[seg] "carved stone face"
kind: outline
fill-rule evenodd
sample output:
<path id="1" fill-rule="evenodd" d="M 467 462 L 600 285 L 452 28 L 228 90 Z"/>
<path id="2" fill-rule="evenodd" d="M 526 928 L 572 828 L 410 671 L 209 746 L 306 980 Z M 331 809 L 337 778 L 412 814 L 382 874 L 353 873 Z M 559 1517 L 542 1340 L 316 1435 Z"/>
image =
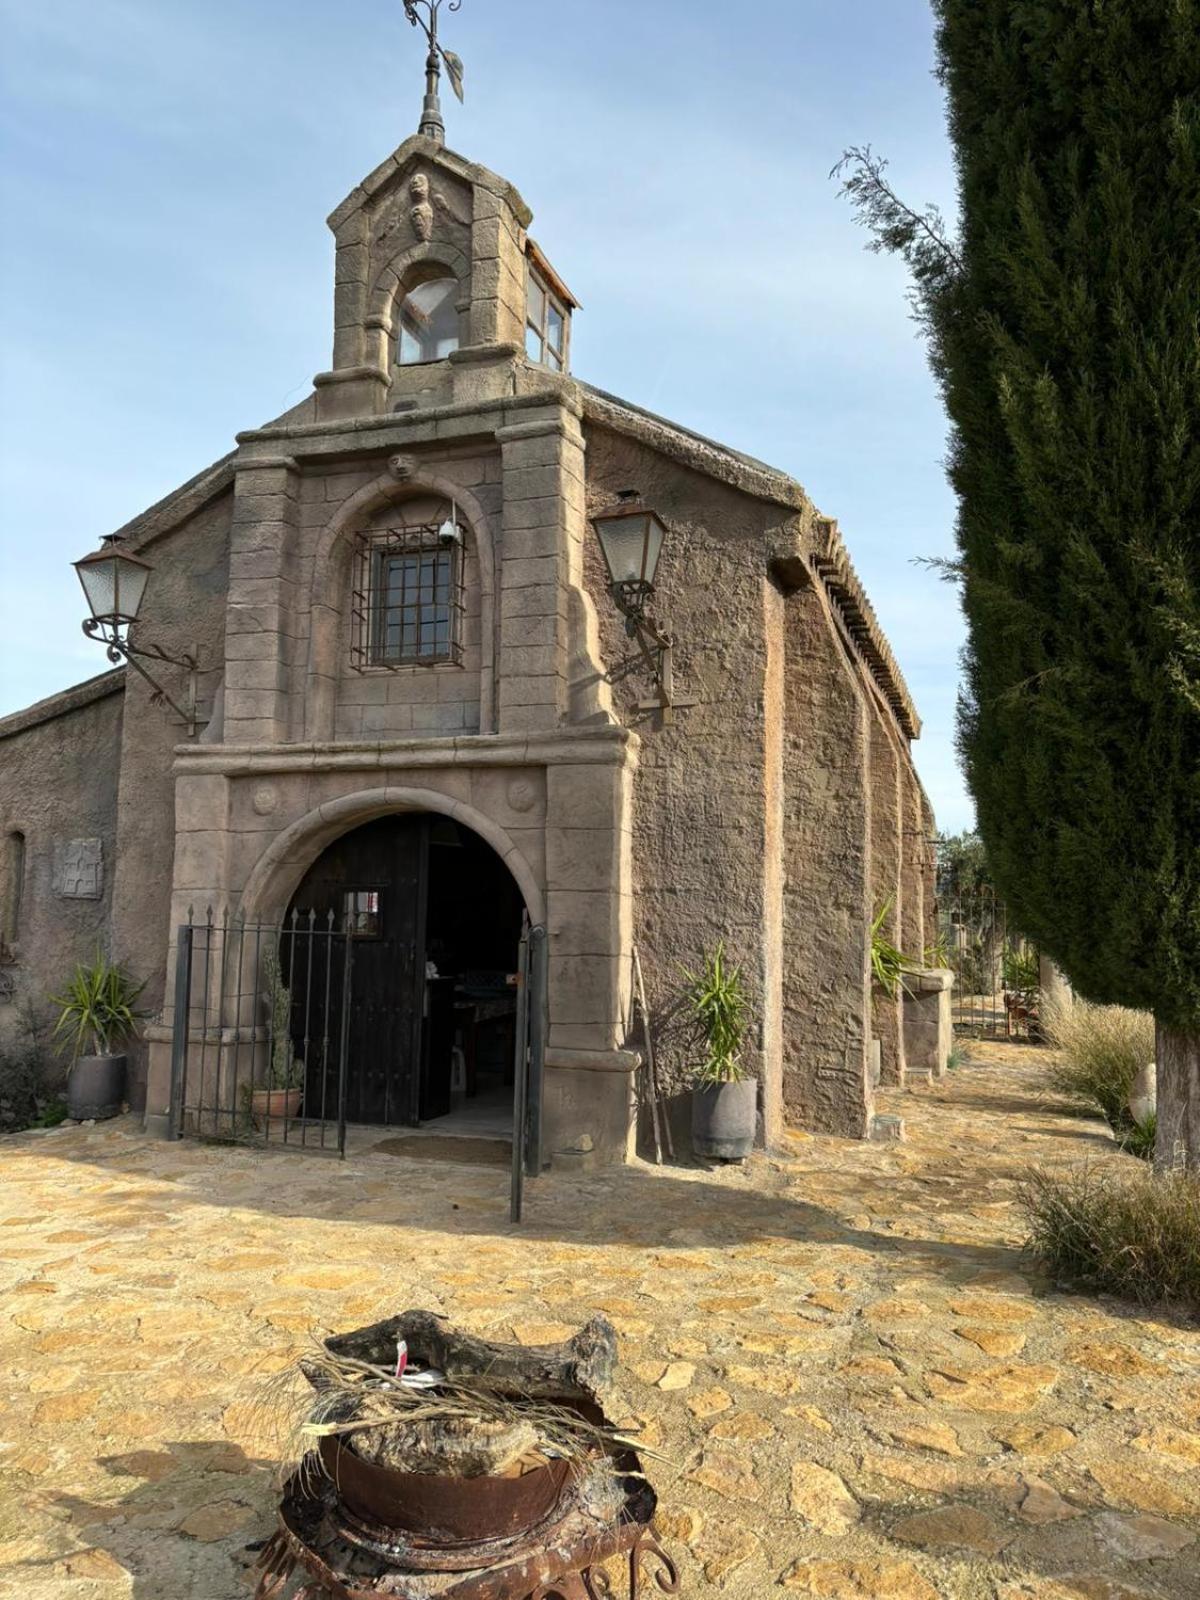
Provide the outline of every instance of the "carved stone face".
<path id="1" fill-rule="evenodd" d="M 414 203 L 421 203 L 427 201 L 429 196 L 429 181 L 427 176 L 421 173 L 417 173 L 411 179 L 409 185 L 409 192 Z"/>

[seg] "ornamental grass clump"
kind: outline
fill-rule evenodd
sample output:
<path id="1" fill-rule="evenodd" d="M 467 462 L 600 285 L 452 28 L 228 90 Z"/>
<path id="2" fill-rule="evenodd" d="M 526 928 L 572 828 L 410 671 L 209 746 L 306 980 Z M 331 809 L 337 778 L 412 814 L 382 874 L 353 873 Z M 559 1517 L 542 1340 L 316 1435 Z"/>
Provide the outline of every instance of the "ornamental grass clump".
<path id="1" fill-rule="evenodd" d="M 1049 1073 L 1050 1086 L 1078 1103 L 1100 1111 L 1119 1138 L 1125 1138 L 1136 1128 L 1129 1110 L 1129 1098 L 1139 1071 L 1155 1058 L 1155 1024 L 1151 1014 L 1118 1006 L 1095 1005 L 1078 999 L 1061 1006 L 1043 1007 L 1042 1029 L 1059 1056 Z"/>
<path id="2" fill-rule="evenodd" d="M 1058 1279 L 1148 1305 L 1167 1306 L 1200 1321 L 1200 1175 L 1181 1171 L 1159 1176 L 1145 1170 L 1085 1167 L 1064 1175 L 1035 1170 L 1026 1177 L 1019 1196 L 1029 1226 L 1028 1248 L 1044 1261 Z"/>

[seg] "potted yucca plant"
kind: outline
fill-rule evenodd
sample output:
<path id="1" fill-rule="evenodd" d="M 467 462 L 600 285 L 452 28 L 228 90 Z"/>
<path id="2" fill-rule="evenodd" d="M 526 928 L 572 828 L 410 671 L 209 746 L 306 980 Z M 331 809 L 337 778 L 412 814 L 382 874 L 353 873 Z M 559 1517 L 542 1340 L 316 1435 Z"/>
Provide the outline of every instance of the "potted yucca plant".
<path id="1" fill-rule="evenodd" d="M 124 1103 L 128 1059 L 120 1047 L 136 1035 L 137 1022 L 149 1014 L 136 1008 L 144 984 L 136 984 L 120 965 L 112 963 L 98 950 L 91 962 L 79 964 L 62 994 L 51 997 L 51 1003 L 60 1008 L 53 1035 L 72 1057 L 67 1090 L 68 1117 L 81 1121 L 105 1119 L 119 1114 Z"/>
<path id="2" fill-rule="evenodd" d="M 251 1112 L 256 1125 L 267 1119 L 291 1119 L 298 1116 L 303 1102 L 304 1064 L 295 1057 L 292 1040 L 292 997 L 290 987 L 284 982 L 278 953 L 269 949 L 262 958 L 270 1019 L 270 1051 L 266 1083 L 251 1088 Z"/>
<path id="3" fill-rule="evenodd" d="M 696 1067 L 692 1104 L 693 1148 L 698 1155 L 727 1162 L 745 1159 L 753 1148 L 756 1133 L 758 1082 L 744 1071 L 741 1058 L 748 1008 L 741 969 L 728 963 L 722 943 L 706 956 L 699 970 L 682 969 L 687 983 L 684 1000 L 694 1022 L 697 1040 L 704 1052 Z"/>

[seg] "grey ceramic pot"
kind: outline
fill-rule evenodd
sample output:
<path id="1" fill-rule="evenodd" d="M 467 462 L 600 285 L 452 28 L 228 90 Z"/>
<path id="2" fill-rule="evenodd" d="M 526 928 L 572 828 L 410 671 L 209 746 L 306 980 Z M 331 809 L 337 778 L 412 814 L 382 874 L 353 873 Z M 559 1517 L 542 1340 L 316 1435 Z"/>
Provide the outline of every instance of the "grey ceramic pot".
<path id="1" fill-rule="evenodd" d="M 77 1057 L 69 1077 L 67 1091 L 68 1117 L 81 1121 L 106 1119 L 118 1115 L 124 1107 L 127 1057 L 123 1054 Z"/>
<path id="2" fill-rule="evenodd" d="M 729 1082 L 697 1087 L 692 1092 L 692 1140 L 695 1153 L 713 1160 L 732 1161 L 745 1159 L 752 1151 L 756 1134 L 758 1081 L 752 1078 L 738 1082 Z"/>

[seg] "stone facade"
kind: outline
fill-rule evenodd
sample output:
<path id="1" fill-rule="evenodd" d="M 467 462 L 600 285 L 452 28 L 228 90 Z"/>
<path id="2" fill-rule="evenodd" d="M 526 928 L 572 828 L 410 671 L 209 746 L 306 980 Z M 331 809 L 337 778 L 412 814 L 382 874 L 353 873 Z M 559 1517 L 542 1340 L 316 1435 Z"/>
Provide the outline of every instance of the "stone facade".
<path id="1" fill-rule="evenodd" d="M 82 837 L 104 839 L 115 869 L 102 898 L 51 914 L 89 917 L 165 1006 L 148 1033 L 146 1126 L 164 1131 L 170 1093 L 174 930 L 210 903 L 258 922 L 279 918 L 321 851 L 364 822 L 405 811 L 449 818 L 483 838 L 502 859 L 550 942 L 544 1144 L 550 1157 L 621 1161 L 638 1143 L 637 1074 L 645 1042 L 632 1002 L 632 950 L 641 951 L 661 1080 L 682 1149 L 695 1044 L 679 1021 L 679 971 L 721 940 L 747 976 L 755 1016 L 744 1060 L 761 1082 L 761 1138 L 774 1142 L 787 1121 L 862 1138 L 872 1128 L 871 1037 L 881 1038 L 886 1081 L 903 1082 L 906 1032 L 902 1003 L 870 994 L 867 929 L 885 901 L 893 938 L 916 953 L 933 918 L 926 841 L 933 824 L 908 751 L 920 723 L 835 528 L 786 476 L 578 382 L 525 355 L 526 281 L 535 269 L 568 315 L 574 303 L 526 234 L 531 212 L 508 183 L 420 136 L 406 141 L 329 219 L 337 242 L 333 361 L 308 400 L 274 424 L 239 435 L 236 451 L 124 530 L 155 565 L 138 635 L 200 651 L 203 733 L 189 743 L 132 676 L 91 771 L 109 809 L 85 828 L 83 798 L 36 832 L 39 862 Z M 362 640 L 378 622 L 361 573 L 397 522 L 434 526 L 449 506 L 462 596 L 455 656 L 432 664 L 379 659 Z M 633 486 L 668 527 L 653 606 L 674 637 L 677 710 L 663 716 L 613 603 L 590 519 Z M 401 332 L 419 286 L 452 280 L 457 334 L 437 359 L 403 361 Z M 11 727 L 21 760 L 0 796 L 0 824 L 16 828 L 28 796 L 52 784 L 43 733 Z M 50 932 L 19 953 L 50 980 L 70 944 Z M 74 739 L 69 710 L 49 726 Z"/>

